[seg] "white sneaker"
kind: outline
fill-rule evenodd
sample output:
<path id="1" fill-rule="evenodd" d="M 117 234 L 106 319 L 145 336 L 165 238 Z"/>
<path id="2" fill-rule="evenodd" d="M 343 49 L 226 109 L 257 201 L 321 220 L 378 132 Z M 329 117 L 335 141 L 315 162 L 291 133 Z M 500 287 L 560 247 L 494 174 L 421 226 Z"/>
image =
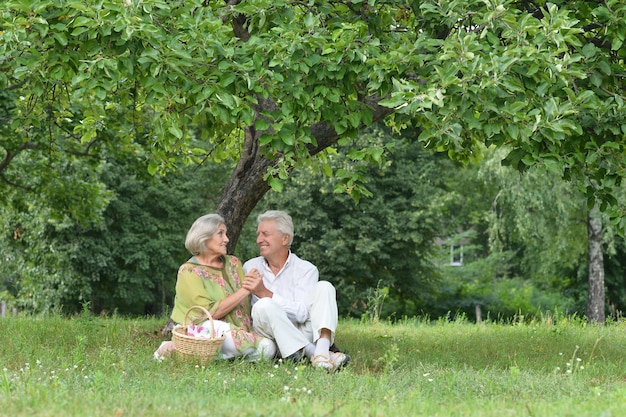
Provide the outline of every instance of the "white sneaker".
<path id="1" fill-rule="evenodd" d="M 348 364 L 350 360 L 350 356 L 341 352 L 331 352 L 330 355 L 330 362 L 331 362 L 333 366 L 333 370 L 338 370 L 343 367 L 344 367 Z"/>
<path id="2" fill-rule="evenodd" d="M 332 371 L 334 366 L 331 362 L 329 357 L 323 354 L 319 354 L 314 356 L 311 360 L 312 365 L 317 368 L 320 368 L 325 369 L 329 371 Z"/>
<path id="3" fill-rule="evenodd" d="M 334 372 L 347 365 L 350 360 L 350 356 L 345 354 L 341 352 L 330 352 L 329 356 L 323 355 L 324 354 L 315 355 L 311 360 L 312 365 L 315 367 L 325 369 L 330 372 Z"/>

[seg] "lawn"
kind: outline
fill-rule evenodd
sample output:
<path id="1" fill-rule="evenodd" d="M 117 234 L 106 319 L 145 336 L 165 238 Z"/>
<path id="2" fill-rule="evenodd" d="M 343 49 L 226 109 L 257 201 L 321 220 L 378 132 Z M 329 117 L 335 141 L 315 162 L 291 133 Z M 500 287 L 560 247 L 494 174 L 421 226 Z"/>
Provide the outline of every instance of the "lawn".
<path id="1" fill-rule="evenodd" d="M 165 320 L 161 318 L 92 317 L 85 314 L 73 318 L 20 316 L 0 319 L 0 416 L 151 416 L 403 416 L 586 416 L 621 417 L 626 415 L 626 385 L 624 355 L 626 351 L 626 322 L 611 323 L 604 326 L 591 326 L 580 320 L 546 318 L 528 323 L 497 323 L 475 324 L 462 320 L 432 322 L 416 319 L 395 323 L 341 320 L 337 344 L 352 355 L 352 362 L 346 370 L 333 374 L 302 364 L 265 362 L 257 363 L 215 361 L 205 364 L 173 358 L 160 363 L 151 356 L 161 340 L 157 331 Z"/>

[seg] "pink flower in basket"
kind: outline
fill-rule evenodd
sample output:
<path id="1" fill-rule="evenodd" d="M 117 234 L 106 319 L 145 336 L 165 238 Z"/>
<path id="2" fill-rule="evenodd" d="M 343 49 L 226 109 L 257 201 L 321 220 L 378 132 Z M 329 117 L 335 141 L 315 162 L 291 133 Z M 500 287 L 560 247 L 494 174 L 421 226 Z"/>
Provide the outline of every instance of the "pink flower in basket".
<path id="1" fill-rule="evenodd" d="M 203 337 L 207 338 L 218 337 L 218 331 L 214 331 L 213 335 L 211 335 L 211 326 L 203 324 L 199 325 L 190 324 L 187 329 L 187 335 L 191 337 Z"/>

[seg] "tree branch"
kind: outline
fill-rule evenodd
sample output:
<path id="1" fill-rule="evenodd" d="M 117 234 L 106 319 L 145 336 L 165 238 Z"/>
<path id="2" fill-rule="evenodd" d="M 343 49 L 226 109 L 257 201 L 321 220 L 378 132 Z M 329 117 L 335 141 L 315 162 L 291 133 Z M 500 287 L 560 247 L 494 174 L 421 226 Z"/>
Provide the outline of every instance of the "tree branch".
<path id="1" fill-rule="evenodd" d="M 317 145 L 307 145 L 309 153 L 312 156 L 333 145 L 338 141 L 339 137 L 334 128 L 325 122 L 318 122 L 311 126 L 311 132 L 317 143 Z M 375 123 L 394 113 L 395 110 L 391 108 L 380 106 L 378 103 L 383 99 L 377 96 L 373 95 L 368 97 L 363 98 L 362 101 L 372 112 L 372 122 Z M 361 129 L 368 126 L 361 125 Z"/>
<path id="2" fill-rule="evenodd" d="M 250 39 L 251 35 L 245 28 L 246 19 L 245 16 L 237 13 L 232 13 L 231 18 L 231 23 L 235 36 L 244 42 L 246 42 Z M 226 3 L 226 9 L 232 12 L 233 6 L 240 4 L 242 0 L 228 0 Z M 228 21 L 228 14 L 221 18 L 224 24 Z"/>
<path id="3" fill-rule="evenodd" d="M 38 145 L 27 142 L 19 147 L 16 152 L 12 152 L 5 148 L 6 154 L 4 160 L 0 161 L 0 173 L 6 169 L 10 163 L 18 154 L 24 150 L 29 149 L 38 149 Z"/>

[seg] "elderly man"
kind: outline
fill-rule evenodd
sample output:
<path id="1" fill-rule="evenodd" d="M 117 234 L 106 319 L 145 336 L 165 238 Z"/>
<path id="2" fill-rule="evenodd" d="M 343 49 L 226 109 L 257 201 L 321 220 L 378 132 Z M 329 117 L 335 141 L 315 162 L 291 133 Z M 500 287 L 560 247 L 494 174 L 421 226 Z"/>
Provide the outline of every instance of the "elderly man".
<path id="1" fill-rule="evenodd" d="M 332 371 L 338 370 L 349 362 L 350 357 L 342 352 L 333 352 L 330 348 L 334 341 L 338 318 L 335 288 L 328 281 L 319 281 L 318 269 L 311 263 L 300 258 L 290 250 L 294 234 L 292 218 L 284 211 L 268 211 L 258 216 L 257 242 L 261 256 L 248 260 L 244 265 L 245 277 L 243 287 L 252 293 L 252 318 L 255 331 L 267 338 L 275 340 L 282 357 L 299 360 L 304 356 L 308 358 L 314 366 Z"/>

